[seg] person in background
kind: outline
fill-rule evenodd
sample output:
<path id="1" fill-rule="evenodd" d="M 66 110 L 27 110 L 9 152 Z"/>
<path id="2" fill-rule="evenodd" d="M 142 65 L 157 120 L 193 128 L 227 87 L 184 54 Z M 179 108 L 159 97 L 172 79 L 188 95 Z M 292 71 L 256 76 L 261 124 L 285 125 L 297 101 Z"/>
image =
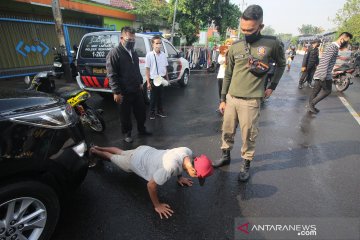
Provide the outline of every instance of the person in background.
<path id="1" fill-rule="evenodd" d="M 290 46 L 290 49 L 289 50 L 286 65 L 287 63 L 287 71 L 290 71 L 291 66 L 292 62 L 293 61 L 296 54 L 296 51 L 295 46 Z"/>
<path id="2" fill-rule="evenodd" d="M 227 39 L 224 46 L 220 46 L 219 51 L 220 49 L 220 53 L 218 57 L 218 64 L 220 65 L 217 77 L 218 83 L 218 89 L 219 101 L 221 101 L 221 94 L 223 79 L 225 74 L 225 70 L 227 62 L 226 60 L 227 56 L 228 49 L 229 49 L 233 42 L 233 40 L 231 39 Z"/>
<path id="3" fill-rule="evenodd" d="M 120 115 L 122 132 L 125 136 L 124 141 L 128 143 L 133 142 L 132 136 L 132 132 L 131 109 L 133 112 L 137 123 L 137 127 L 139 135 L 147 136 L 152 134 L 147 131 L 145 126 L 146 116 L 146 109 L 142 89 L 143 79 L 140 72 L 138 54 L 134 51 L 135 41 L 135 30 L 130 27 L 123 27 L 121 31 L 120 40 L 120 44 L 109 52 L 106 58 L 107 77 L 109 78 L 109 84 L 114 96 L 114 100 L 120 107 Z"/>
<path id="4" fill-rule="evenodd" d="M 145 72 L 147 84 L 147 89 L 151 91 L 150 102 L 150 120 L 154 120 L 156 115 L 162 118 L 167 117 L 163 110 L 162 98 L 163 92 L 163 85 L 157 86 L 154 85 L 154 79 L 160 77 L 169 81 L 167 69 L 168 63 L 165 53 L 161 51 L 162 41 L 160 36 L 154 36 L 151 40 L 153 51 L 147 53 L 145 63 Z M 157 111 L 155 111 L 155 106 L 157 107 Z"/>
<path id="5" fill-rule="evenodd" d="M 301 89 L 303 88 L 303 85 L 305 81 L 307 82 L 309 87 L 313 88 L 312 84 L 311 86 L 313 76 L 315 72 L 316 68 L 319 63 L 319 47 L 321 43 L 321 40 L 317 39 L 312 42 L 312 43 L 307 52 L 304 56 L 301 70 L 302 74 L 300 78 L 298 88 Z"/>
<path id="6" fill-rule="evenodd" d="M 315 107 L 316 104 L 325 98 L 331 93 L 332 89 L 332 71 L 334 67 L 338 55 L 339 49 L 343 49 L 347 47 L 349 42 L 353 37 L 352 33 L 346 32 L 342 32 L 337 40 L 329 45 L 325 50 L 323 54 L 319 64 L 315 72 L 314 77 L 315 84 L 312 92 L 309 98 L 309 103 L 308 107 L 309 107 L 308 111 L 312 113 L 317 114 L 320 110 Z"/>

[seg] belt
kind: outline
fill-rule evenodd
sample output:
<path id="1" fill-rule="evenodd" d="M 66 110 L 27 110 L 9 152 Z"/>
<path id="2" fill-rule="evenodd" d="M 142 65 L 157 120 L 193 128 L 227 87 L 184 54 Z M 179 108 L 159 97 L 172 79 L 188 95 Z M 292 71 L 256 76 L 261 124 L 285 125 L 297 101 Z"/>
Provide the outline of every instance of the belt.
<path id="1" fill-rule="evenodd" d="M 239 99 L 247 100 L 252 99 L 254 99 L 254 97 L 239 97 L 231 95 L 231 97 Z"/>

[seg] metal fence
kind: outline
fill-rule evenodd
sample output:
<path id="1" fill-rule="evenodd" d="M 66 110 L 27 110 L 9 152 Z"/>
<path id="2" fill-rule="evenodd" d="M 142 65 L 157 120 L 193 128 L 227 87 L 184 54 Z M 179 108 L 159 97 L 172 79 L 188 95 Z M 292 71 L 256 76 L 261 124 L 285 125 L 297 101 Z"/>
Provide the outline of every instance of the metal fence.
<path id="1" fill-rule="evenodd" d="M 1 34 L 0 39 L 0 52 L 2 56 L 0 58 L 0 79 L 36 74 L 37 72 L 50 69 L 53 62 L 53 47 L 59 47 L 58 39 L 55 31 L 54 22 L 48 21 L 30 20 L 10 18 L 0 18 L 0 30 Z M 63 24 L 67 54 L 69 57 L 69 63 L 72 59 L 71 50 L 73 45 L 79 43 L 83 35 L 89 32 L 105 30 L 112 30 L 107 28 L 72 24 Z"/>

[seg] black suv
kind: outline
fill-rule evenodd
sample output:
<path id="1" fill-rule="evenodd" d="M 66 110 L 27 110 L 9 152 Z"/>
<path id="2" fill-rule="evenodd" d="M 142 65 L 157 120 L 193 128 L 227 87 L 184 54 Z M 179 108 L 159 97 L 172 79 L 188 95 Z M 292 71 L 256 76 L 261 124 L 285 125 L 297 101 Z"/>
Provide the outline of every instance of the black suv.
<path id="1" fill-rule="evenodd" d="M 0 130 L 1 134 L 0 141 L 0 240 L 31 239 L 49 239 L 56 225 L 59 215 L 61 196 L 80 185 L 87 173 L 87 162 L 84 157 L 87 152 L 87 147 L 82 129 L 77 116 L 72 107 L 63 100 L 43 93 L 0 88 Z"/>

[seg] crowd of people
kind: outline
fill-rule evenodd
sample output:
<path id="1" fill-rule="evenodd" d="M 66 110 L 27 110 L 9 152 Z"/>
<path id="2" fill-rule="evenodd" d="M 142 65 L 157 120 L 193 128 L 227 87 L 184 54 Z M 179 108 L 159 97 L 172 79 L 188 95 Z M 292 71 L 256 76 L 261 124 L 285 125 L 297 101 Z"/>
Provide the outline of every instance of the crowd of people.
<path id="1" fill-rule="evenodd" d="M 157 195 L 157 186 L 163 184 L 173 176 L 177 176 L 179 185 L 192 187 L 193 181 L 181 175 L 184 170 L 189 176 L 198 178 L 201 186 L 207 177 L 213 174 L 213 169 L 230 164 L 231 160 L 230 153 L 234 145 L 236 130 L 239 125 L 242 140 L 241 153 L 242 163 L 239 170 L 238 180 L 245 183 L 250 177 L 250 167 L 255 155 L 256 140 L 259 133 L 260 106 L 262 99 L 270 97 L 277 86 L 286 68 L 290 71 L 292 62 L 296 54 L 295 48 L 290 48 L 286 59 L 283 43 L 275 37 L 262 35 L 263 23 L 263 9 L 257 5 L 250 5 L 242 14 L 240 22 L 240 28 L 245 39 L 236 42 L 228 41 L 219 48 L 218 62 L 220 66 L 217 76 L 219 104 L 218 111 L 223 115 L 221 141 L 221 158 L 212 161 L 205 155 L 195 157 L 190 149 L 185 147 L 165 150 L 160 150 L 147 146 L 140 146 L 132 150 L 126 151 L 113 147 L 92 147 L 90 152 L 112 162 L 126 172 L 133 172 L 148 181 L 147 186 L 150 198 L 156 211 L 161 218 L 172 216 L 173 212 L 170 205 L 160 202 Z M 135 38 L 135 30 L 129 27 L 123 27 L 119 46 L 111 50 L 107 57 L 106 65 L 111 88 L 113 92 L 114 100 L 119 106 L 121 117 L 121 127 L 125 142 L 133 142 L 132 135 L 131 110 L 137 122 L 137 128 L 140 135 L 151 136 L 145 127 L 146 115 L 145 103 L 142 94 L 143 81 L 139 68 L 139 58 L 134 50 Z M 322 58 L 319 62 L 319 40 L 313 41 L 303 60 L 299 88 L 306 82 L 311 86 L 314 79 L 314 87 L 309 99 L 308 111 L 315 114 L 320 111 L 314 106 L 331 93 L 331 74 L 339 48 L 344 48 L 352 37 L 351 33 L 343 32 L 337 40 L 325 49 Z M 163 87 L 154 83 L 159 79 L 168 81 L 167 62 L 165 54 L 161 50 L 162 38 L 154 36 L 151 40 L 153 50 L 146 55 L 146 79 L 147 87 L 151 92 L 150 121 L 157 117 L 166 118 L 162 103 Z"/>

